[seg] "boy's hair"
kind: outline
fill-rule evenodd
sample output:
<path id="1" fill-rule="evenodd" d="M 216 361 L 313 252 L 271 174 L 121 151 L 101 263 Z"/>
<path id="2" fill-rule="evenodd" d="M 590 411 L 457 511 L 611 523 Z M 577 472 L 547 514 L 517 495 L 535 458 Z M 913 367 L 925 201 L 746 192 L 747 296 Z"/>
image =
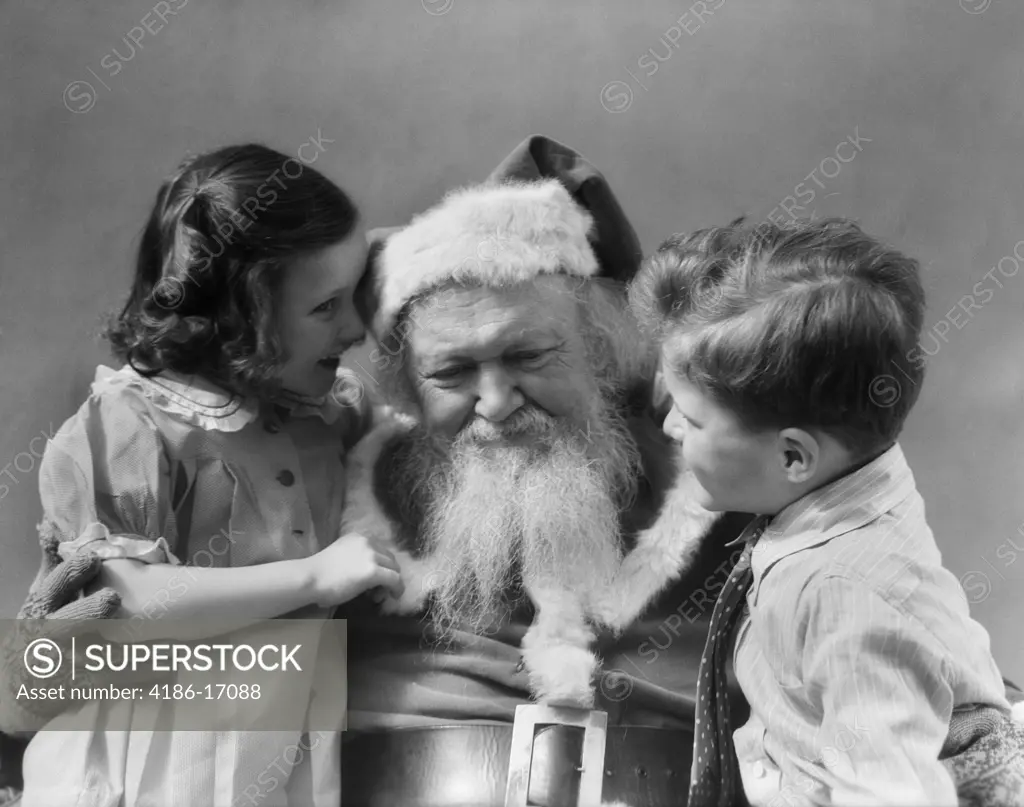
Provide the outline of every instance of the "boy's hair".
<path id="1" fill-rule="evenodd" d="M 249 144 L 222 148 L 185 161 L 161 187 L 141 238 L 130 296 L 120 313 L 111 319 L 105 333 L 116 356 L 149 376 L 165 370 L 202 375 L 235 393 L 273 396 L 280 388 L 274 377 L 284 357 L 277 332 L 276 303 L 285 266 L 297 257 L 341 242 L 353 232 L 359 214 L 343 190 L 314 169 L 265 146 Z"/>
<path id="2" fill-rule="evenodd" d="M 917 397 L 924 373 L 923 363 L 908 360 L 921 331 L 925 301 L 917 262 L 864 233 L 855 223 L 842 219 L 797 222 L 782 228 L 769 223 L 752 228 L 739 219 L 728 225 L 670 237 L 646 260 L 630 289 L 630 303 L 648 333 L 660 343 L 673 371 L 703 390 L 752 429 L 797 427 L 822 429 L 860 457 L 894 443 Z"/>

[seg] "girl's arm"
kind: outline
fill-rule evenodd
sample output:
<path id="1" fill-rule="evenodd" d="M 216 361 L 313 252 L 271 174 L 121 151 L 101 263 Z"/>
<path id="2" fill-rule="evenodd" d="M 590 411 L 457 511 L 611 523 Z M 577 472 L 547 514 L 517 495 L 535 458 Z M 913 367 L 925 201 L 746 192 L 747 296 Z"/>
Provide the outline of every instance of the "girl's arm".
<path id="1" fill-rule="evenodd" d="M 123 639 L 124 626 L 117 621 L 142 617 L 147 620 L 143 633 L 147 639 L 175 638 L 185 641 L 210 638 L 225 632 L 225 624 L 230 623 L 237 628 L 262 620 L 281 616 L 313 602 L 313 580 L 307 559 L 281 561 L 247 567 L 225 568 L 177 566 L 166 564 L 149 564 L 127 559 L 111 559 L 103 563 L 96 586 L 112 588 L 121 595 L 121 605 L 113 623 L 100 625 L 100 633 L 107 639 Z"/>
<path id="2" fill-rule="evenodd" d="M 125 559 L 105 560 L 98 579 L 98 587 L 110 587 L 121 595 L 120 619 L 144 618 L 146 639 L 178 638 L 182 640 L 203 639 L 224 633 L 228 622 L 233 630 L 261 620 L 275 618 L 312 603 L 325 608 L 346 602 L 367 590 L 381 586 L 402 595 L 397 563 L 390 551 L 358 533 L 349 533 L 311 557 L 235 568 L 194 567 L 144 563 Z M 116 621 L 101 627 L 101 634 L 110 639 L 123 638 L 125 628 Z"/>

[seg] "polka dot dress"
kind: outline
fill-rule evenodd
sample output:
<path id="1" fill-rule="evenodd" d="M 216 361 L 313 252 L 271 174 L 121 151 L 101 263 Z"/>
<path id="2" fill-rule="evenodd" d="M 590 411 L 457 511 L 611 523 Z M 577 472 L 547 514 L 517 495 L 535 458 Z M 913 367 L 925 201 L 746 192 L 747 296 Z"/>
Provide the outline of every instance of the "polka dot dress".
<path id="1" fill-rule="evenodd" d="M 745 597 L 753 576 L 750 564 L 751 551 L 770 519 L 763 517 L 756 520 L 748 527 L 745 548 L 723 587 L 713 611 L 706 646 L 701 658 L 698 676 L 695 735 L 695 743 L 688 801 L 689 807 L 725 807 L 745 803 L 733 741 L 726 675 L 726 660 L 731 649 L 729 638 L 743 607 Z"/>

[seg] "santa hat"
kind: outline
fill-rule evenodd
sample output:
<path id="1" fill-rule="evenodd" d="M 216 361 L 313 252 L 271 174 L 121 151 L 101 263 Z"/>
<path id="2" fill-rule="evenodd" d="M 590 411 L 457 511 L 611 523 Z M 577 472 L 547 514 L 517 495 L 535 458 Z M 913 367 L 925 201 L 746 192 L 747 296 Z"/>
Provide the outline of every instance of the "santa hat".
<path id="1" fill-rule="evenodd" d="M 583 277 L 605 277 L 626 283 L 633 278 L 643 257 L 638 237 L 601 172 L 578 152 L 543 135 L 533 135 L 522 142 L 498 166 L 484 183 L 452 191 L 436 206 L 415 217 L 406 227 L 372 230 L 369 267 L 357 294 L 357 307 L 379 341 L 392 331 L 404 306 L 415 297 L 452 280 L 498 285 L 526 281 L 541 274 L 562 273 Z"/>

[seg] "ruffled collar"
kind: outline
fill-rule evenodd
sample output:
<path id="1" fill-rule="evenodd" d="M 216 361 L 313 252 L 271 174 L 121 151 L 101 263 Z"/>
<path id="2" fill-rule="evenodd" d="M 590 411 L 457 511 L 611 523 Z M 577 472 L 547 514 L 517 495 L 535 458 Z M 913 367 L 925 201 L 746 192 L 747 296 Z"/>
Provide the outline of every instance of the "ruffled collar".
<path id="1" fill-rule="evenodd" d="M 290 418 L 318 417 L 329 425 L 333 425 L 341 416 L 343 409 L 341 404 L 334 394 L 330 394 L 319 397 L 305 396 L 285 390 L 279 397 L 272 402 L 275 407 L 286 410 Z"/>
<path id="2" fill-rule="evenodd" d="M 261 405 L 258 399 L 231 393 L 199 376 L 186 376 L 165 370 L 155 377 L 144 377 L 128 364 L 117 371 L 100 364 L 97 368 L 92 388 L 94 393 L 107 389 L 127 386 L 139 391 L 158 408 L 191 424 L 209 431 L 234 432 L 239 431 L 260 417 Z M 325 423 L 332 424 L 340 417 L 340 407 L 331 395 L 316 398 L 287 392 L 268 404 L 285 409 L 291 417 L 319 416 Z"/>

